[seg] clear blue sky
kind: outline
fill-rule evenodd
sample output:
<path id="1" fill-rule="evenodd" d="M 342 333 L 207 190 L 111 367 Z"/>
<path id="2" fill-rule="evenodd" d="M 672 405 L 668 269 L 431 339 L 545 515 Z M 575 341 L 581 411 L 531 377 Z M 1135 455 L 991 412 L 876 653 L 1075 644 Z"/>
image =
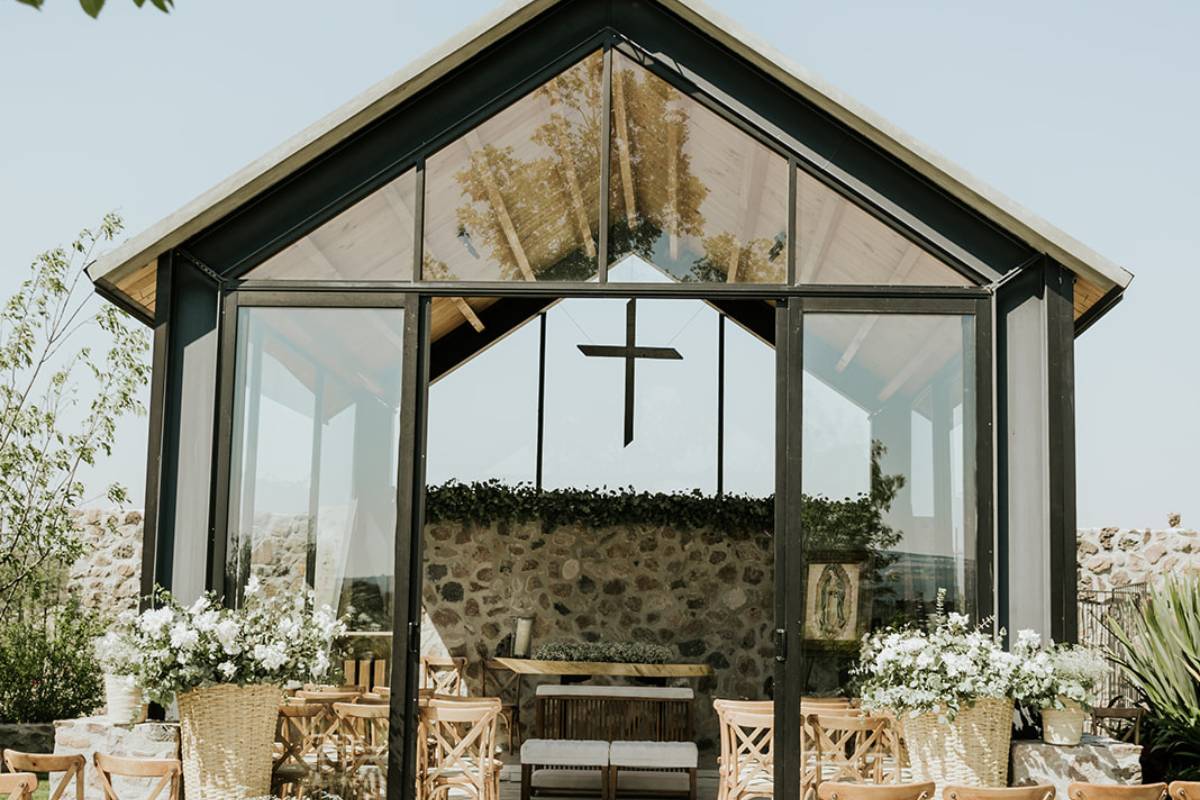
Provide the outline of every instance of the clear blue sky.
<path id="1" fill-rule="evenodd" d="M 1001 4 L 945 2 L 715 2 L 716 6 L 803 64 L 991 184 L 1137 274 L 1125 302 L 1077 342 L 1079 520 L 1084 525 L 1160 526 L 1169 511 L 1183 511 L 1185 523 L 1200 525 L 1200 363 L 1194 298 L 1200 297 L 1200 166 L 1195 135 L 1200 126 L 1199 4 L 1188 2 L 1009 2 Z M 74 0 L 50 0 L 40 14 L 11 0 L 0 0 L 0 292 L 6 294 L 22 276 L 30 257 L 116 207 L 134 232 L 150 224 L 486 12 L 494 3 L 466 0 L 447 3 L 369 0 L 346 3 L 287 0 L 181 0 L 171 16 L 112 0 L 98 22 L 85 17 Z M 144 419 L 124 425 L 119 449 L 103 473 L 127 483 L 141 502 L 145 452 Z"/>

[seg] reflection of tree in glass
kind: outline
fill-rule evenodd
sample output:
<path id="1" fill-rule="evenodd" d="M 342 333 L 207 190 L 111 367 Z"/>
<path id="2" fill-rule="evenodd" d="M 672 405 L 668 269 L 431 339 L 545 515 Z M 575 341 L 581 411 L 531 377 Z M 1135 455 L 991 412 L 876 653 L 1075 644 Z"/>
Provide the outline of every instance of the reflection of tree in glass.
<path id="1" fill-rule="evenodd" d="M 596 53 L 547 83 L 509 111 L 528 120 L 536 107 L 547 103 L 551 110 L 528 137 L 542 156 L 522 160 L 511 146 L 499 146 L 481 141 L 477 131 L 467 135 L 466 141 L 471 150 L 469 165 L 454 174 L 461 191 L 473 201 L 458 208 L 458 220 L 464 232 L 479 237 L 473 246 L 486 251 L 499 266 L 502 279 L 585 279 L 595 273 L 595 238 L 600 160 L 601 56 Z"/>

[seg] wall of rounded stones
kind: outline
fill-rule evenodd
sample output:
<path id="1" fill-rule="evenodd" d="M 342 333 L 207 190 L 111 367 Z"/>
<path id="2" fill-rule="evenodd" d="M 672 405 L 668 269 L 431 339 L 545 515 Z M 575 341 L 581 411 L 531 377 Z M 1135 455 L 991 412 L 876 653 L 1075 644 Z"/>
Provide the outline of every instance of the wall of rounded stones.
<path id="1" fill-rule="evenodd" d="M 105 618 L 114 617 L 124 610 L 137 608 L 141 590 L 141 565 L 143 534 L 143 516 L 140 510 L 76 510 L 73 514 L 84 548 L 84 553 L 69 569 L 70 588 L 79 593 L 83 605 L 98 612 Z"/>
<path id="2" fill-rule="evenodd" d="M 772 636 L 774 608 L 773 541 L 768 534 L 732 537 L 714 529 L 686 530 L 636 525 L 593 528 L 571 524 L 546 533 L 539 522 L 481 524 L 446 522 L 428 525 L 425 532 L 423 595 L 427 626 L 448 653 L 469 657 L 471 689 L 479 691 L 480 660 L 489 655 L 514 628 L 517 615 L 533 616 L 533 646 L 550 641 L 643 641 L 667 645 L 681 662 L 710 664 L 716 675 L 690 684 L 698 690 L 695 706 L 697 740 L 703 752 L 713 752 L 718 731 L 712 709 L 712 698 L 762 699 L 767 695 L 774 666 Z M 535 680 L 525 681 L 521 722 L 526 729 L 535 717 L 532 699 Z"/>
<path id="3" fill-rule="evenodd" d="M 1170 527 L 1163 529 L 1138 529 L 1104 528 L 1080 529 L 1077 536 L 1078 586 L 1083 591 L 1107 591 L 1137 584 L 1152 583 L 1162 576 L 1170 573 L 1195 572 L 1200 571 L 1200 531 L 1178 527 Z"/>

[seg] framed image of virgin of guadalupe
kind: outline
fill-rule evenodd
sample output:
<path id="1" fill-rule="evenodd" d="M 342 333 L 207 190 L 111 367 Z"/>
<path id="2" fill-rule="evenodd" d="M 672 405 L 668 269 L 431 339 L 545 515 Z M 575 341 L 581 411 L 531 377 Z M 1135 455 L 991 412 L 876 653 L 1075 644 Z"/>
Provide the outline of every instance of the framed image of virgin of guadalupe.
<path id="1" fill-rule="evenodd" d="M 806 569 L 806 595 L 804 629 L 804 637 L 807 642 L 819 648 L 855 647 L 865 630 L 870 615 L 869 608 L 863 607 L 870 602 L 862 585 L 866 566 L 866 554 L 850 552 L 808 553 Z"/>

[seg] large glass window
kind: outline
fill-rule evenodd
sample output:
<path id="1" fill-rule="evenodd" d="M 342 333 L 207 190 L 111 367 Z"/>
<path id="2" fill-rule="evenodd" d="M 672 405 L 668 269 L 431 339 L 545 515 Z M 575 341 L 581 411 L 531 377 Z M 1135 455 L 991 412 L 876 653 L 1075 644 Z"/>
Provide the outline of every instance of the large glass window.
<path id="1" fill-rule="evenodd" d="M 426 163 L 425 239 L 422 273 L 426 280 L 586 280 L 596 274 L 599 209 L 600 142 L 603 58 L 598 51 L 429 157 Z"/>
<path id="2" fill-rule="evenodd" d="M 397 178 L 247 273 L 244 278 L 257 280 L 372 281 L 411 281 L 413 271 L 416 192 L 415 171 L 409 170 Z"/>
<path id="3" fill-rule="evenodd" d="M 798 244 L 796 277 L 799 283 L 823 284 L 969 286 L 971 281 L 886 224 L 803 170 L 797 170 L 796 223 Z"/>
<path id="4" fill-rule="evenodd" d="M 229 518 L 230 559 L 237 593 L 254 574 L 269 594 L 294 592 L 306 583 L 315 589 L 318 602 L 329 604 L 348 618 L 352 629 L 370 640 L 370 632 L 392 632 L 392 615 L 397 447 L 402 349 L 403 309 L 241 307 L 238 312 L 238 344 Z"/>
<path id="5" fill-rule="evenodd" d="M 834 694 L 845 688 L 861 635 L 874 627 L 923 620 L 944 592 L 946 610 L 975 614 L 976 576 L 974 317 L 953 315 L 807 313 L 804 318 L 803 479 L 806 610 L 806 693 Z"/>
<path id="6" fill-rule="evenodd" d="M 787 271 L 788 162 L 731 123 L 617 51 L 613 61 L 608 254 L 610 265 L 634 254 L 676 280 L 723 283 L 785 283 Z"/>

